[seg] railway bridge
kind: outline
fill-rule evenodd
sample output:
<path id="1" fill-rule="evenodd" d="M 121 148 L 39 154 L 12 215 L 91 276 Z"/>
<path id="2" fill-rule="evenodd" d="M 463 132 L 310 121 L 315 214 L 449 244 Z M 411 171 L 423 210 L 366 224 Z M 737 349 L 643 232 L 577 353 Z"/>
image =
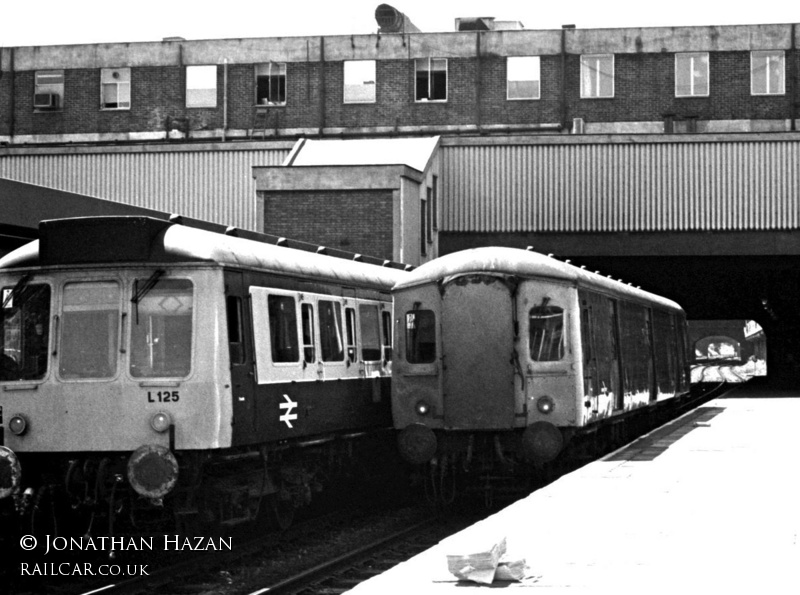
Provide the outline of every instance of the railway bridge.
<path id="1" fill-rule="evenodd" d="M 690 319 L 755 320 L 763 327 L 769 344 L 768 365 L 770 381 L 792 384 L 800 379 L 800 132 L 705 134 L 538 135 L 446 137 L 434 144 L 433 193 L 428 187 L 428 208 L 404 214 L 402 236 L 416 235 L 430 257 L 472 247 L 498 245 L 534 248 L 673 299 L 685 307 Z M 148 210 L 129 199 L 124 206 L 111 191 L 107 201 L 0 180 L 0 233 L 5 250 L 35 235 L 38 219 L 69 215 L 141 213 Z M 219 194 L 221 203 L 244 212 L 251 204 L 258 231 L 270 232 L 264 209 L 275 170 L 292 165 L 253 165 L 251 193 Z M 242 169 L 226 168 L 224 159 L 236 159 L 238 164 L 249 150 L 262 163 L 280 163 L 287 153 L 286 142 L 277 147 L 262 143 L 208 152 L 219 161 L 214 182 L 217 191 L 228 186 L 241 189 Z M 75 158 L 97 178 L 110 158 L 97 149 L 83 156 L 77 148 L 68 154 L 48 156 L 50 167 L 61 167 L 66 178 Z M 194 171 L 192 163 L 207 165 L 206 158 L 186 159 L 174 152 L 170 162 L 171 189 L 196 187 L 206 172 Z M 314 166 L 297 167 L 294 173 L 308 191 L 308 179 L 319 179 L 326 191 L 342 193 L 335 169 L 320 163 L 325 175 L 309 176 Z M 137 176 L 125 178 L 126 193 L 142 195 L 147 177 L 166 174 L 137 164 Z M 283 171 L 281 190 L 290 199 L 303 193 Z M 329 218 L 309 216 L 310 234 L 326 232 Z M 345 233 L 375 224 L 371 219 L 355 216 Z M 16 157 L 10 153 L 3 158 L 7 169 L 16 168 Z M 353 183 L 353 163 L 341 179 Z M 190 197 L 173 209 L 179 212 L 191 206 Z M 105 149 L 106 154 L 118 150 L 114 163 L 128 149 Z M 325 202 L 326 192 L 315 192 L 312 199 Z M 394 190 L 379 190 L 391 202 Z M 354 143 L 342 139 L 317 142 Z M 393 217 L 391 208 L 380 211 Z M 358 195 L 369 202 L 368 192 Z"/>

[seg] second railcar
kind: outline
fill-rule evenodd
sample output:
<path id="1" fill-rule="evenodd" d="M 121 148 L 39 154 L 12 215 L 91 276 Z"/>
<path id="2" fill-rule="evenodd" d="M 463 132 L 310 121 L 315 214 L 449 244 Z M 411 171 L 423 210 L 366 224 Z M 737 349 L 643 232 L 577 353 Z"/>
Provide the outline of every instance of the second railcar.
<path id="1" fill-rule="evenodd" d="M 544 463 L 555 459 L 571 439 L 611 423 L 622 422 L 631 413 L 689 392 L 686 323 L 684 312 L 675 302 L 531 251 L 508 248 L 479 248 L 445 256 L 421 266 L 396 285 L 393 291 L 398 327 L 394 355 L 392 396 L 394 421 L 402 454 L 411 463 L 435 462 L 441 470 L 449 464 L 465 470 L 480 464 Z"/>

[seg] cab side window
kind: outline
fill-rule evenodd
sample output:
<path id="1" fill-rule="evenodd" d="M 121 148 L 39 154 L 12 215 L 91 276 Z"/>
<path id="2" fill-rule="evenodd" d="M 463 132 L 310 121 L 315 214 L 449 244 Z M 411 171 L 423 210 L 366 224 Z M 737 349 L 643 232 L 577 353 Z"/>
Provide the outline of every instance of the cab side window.
<path id="1" fill-rule="evenodd" d="M 405 322 L 405 331 L 406 361 L 413 364 L 430 363 L 435 362 L 436 352 L 435 313 L 430 310 L 415 310 L 406 313 Z"/>
<path id="2" fill-rule="evenodd" d="M 556 306 L 542 305 L 529 309 L 529 340 L 530 356 L 533 361 L 541 362 L 556 361 L 563 359 L 565 351 L 564 342 L 564 322 L 563 309 Z"/>

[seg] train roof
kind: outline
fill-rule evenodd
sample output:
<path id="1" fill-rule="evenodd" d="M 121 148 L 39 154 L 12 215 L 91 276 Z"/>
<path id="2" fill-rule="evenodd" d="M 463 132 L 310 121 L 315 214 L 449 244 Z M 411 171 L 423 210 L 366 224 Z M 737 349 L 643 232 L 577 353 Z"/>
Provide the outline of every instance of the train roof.
<path id="1" fill-rule="evenodd" d="M 466 250 L 446 255 L 422 265 L 402 278 L 395 286 L 394 292 L 430 283 L 446 282 L 454 278 L 471 274 L 486 273 L 515 276 L 523 278 L 540 278 L 553 279 L 630 298 L 654 303 L 669 309 L 683 310 L 678 303 L 630 285 L 572 265 L 533 251 L 504 247 L 486 247 Z"/>
<path id="2" fill-rule="evenodd" d="M 39 266 L 94 265 L 132 263 L 216 263 L 222 265 L 257 269 L 278 274 L 388 290 L 408 273 L 388 266 L 383 266 L 259 242 L 190 227 L 168 221 L 145 217 L 81 217 L 40 222 L 40 239 L 23 246 L 0 259 L 0 269 Z"/>

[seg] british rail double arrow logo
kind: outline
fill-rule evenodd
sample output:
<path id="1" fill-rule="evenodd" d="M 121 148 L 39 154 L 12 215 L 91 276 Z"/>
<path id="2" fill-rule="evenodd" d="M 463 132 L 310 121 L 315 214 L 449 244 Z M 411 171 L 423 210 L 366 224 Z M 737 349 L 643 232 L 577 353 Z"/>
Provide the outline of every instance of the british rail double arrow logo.
<path id="1" fill-rule="evenodd" d="M 279 408 L 286 411 L 279 417 L 279 421 L 286 423 L 289 428 L 293 428 L 291 421 L 297 419 L 298 417 L 297 413 L 292 413 L 297 406 L 297 402 L 291 400 L 287 393 L 282 395 L 286 402 L 279 404 Z"/>

